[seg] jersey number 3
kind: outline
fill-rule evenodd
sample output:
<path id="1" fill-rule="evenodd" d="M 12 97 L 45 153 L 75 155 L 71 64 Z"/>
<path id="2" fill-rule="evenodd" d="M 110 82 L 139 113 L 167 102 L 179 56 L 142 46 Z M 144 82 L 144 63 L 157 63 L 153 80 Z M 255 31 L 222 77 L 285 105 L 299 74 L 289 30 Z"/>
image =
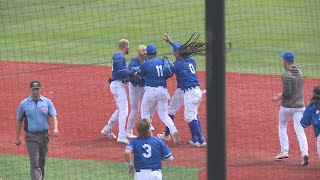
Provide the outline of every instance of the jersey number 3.
<path id="1" fill-rule="evenodd" d="M 144 148 L 146 152 L 144 153 L 143 154 L 144 157 L 146 158 L 150 158 L 151 156 L 151 146 L 148 144 L 144 144 L 142 147 Z"/>

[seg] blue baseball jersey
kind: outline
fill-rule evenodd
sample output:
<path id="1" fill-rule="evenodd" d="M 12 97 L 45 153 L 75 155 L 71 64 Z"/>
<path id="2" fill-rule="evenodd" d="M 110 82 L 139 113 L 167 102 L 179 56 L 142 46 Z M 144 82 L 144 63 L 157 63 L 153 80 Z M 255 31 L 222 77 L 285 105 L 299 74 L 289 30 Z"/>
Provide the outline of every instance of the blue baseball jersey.
<path id="1" fill-rule="evenodd" d="M 176 74 L 177 84 L 178 82 L 178 87 L 184 90 L 191 87 L 199 86 L 200 84 L 197 77 L 196 70 L 196 64 L 193 58 L 189 56 L 181 60 L 176 60 L 173 64 L 173 66 L 169 66 L 169 75 L 171 76 L 174 74 Z"/>
<path id="2" fill-rule="evenodd" d="M 152 59 L 148 59 L 145 63 L 140 66 L 140 72 L 139 77 L 144 79 L 145 81 L 145 85 L 147 86 L 156 87 L 161 86 L 166 88 L 167 86 L 166 79 L 168 78 L 166 70 L 168 69 L 168 61 L 158 58 L 154 58 Z"/>
<path id="3" fill-rule="evenodd" d="M 131 75 L 136 72 L 133 69 L 129 70 L 126 67 L 126 60 L 123 53 L 117 52 L 117 54 L 116 52 L 112 58 L 112 80 L 120 80 L 127 81 L 130 75 Z"/>
<path id="4" fill-rule="evenodd" d="M 55 116 L 57 115 L 56 110 L 53 104 L 50 99 L 46 98 L 47 97 L 40 96 L 40 98 L 38 101 L 34 101 L 30 95 L 29 97 L 23 100 L 19 105 L 17 115 L 17 120 L 21 121 L 24 119 L 25 121 L 24 126 L 24 130 L 26 131 L 30 131 L 34 132 L 47 130 L 49 127 L 49 117 Z"/>
<path id="5" fill-rule="evenodd" d="M 131 150 L 134 154 L 134 166 L 137 172 L 141 169 L 150 169 L 157 170 L 162 168 L 161 161 L 163 159 L 169 158 L 172 154 L 169 148 L 161 139 L 151 136 L 147 138 L 139 138 L 139 137 L 130 141 L 126 148 Z"/>
<path id="6" fill-rule="evenodd" d="M 139 78 L 135 78 L 132 76 L 130 76 L 129 80 L 133 85 L 144 86 L 145 84 L 144 79 Z M 133 67 L 140 67 L 140 65 L 141 65 L 139 60 L 136 56 L 136 58 L 134 58 L 130 61 L 129 65 L 128 69 L 129 68 L 130 71 Z M 140 73 L 141 72 L 136 73 L 139 75 Z"/>
<path id="7" fill-rule="evenodd" d="M 308 126 L 313 125 L 314 129 L 315 136 L 317 137 L 320 133 L 320 110 L 315 103 L 312 103 L 308 105 L 305 110 L 302 118 L 300 122 L 303 127 L 307 127 Z"/>

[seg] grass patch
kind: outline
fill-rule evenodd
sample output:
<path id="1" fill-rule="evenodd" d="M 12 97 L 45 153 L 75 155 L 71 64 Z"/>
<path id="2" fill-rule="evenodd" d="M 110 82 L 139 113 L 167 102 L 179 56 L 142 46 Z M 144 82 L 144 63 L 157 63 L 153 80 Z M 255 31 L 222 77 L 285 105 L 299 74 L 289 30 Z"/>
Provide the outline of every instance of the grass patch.
<path id="1" fill-rule="evenodd" d="M 118 180 L 123 179 L 133 179 L 134 176 L 127 173 L 126 163 L 116 162 L 103 161 L 85 160 L 71 159 L 59 158 L 48 158 L 46 162 L 45 173 L 45 179 L 49 180 L 52 179 L 70 180 L 89 179 L 101 180 L 110 179 Z M 0 179 L 4 180 L 25 179 L 30 179 L 29 168 L 29 160 L 28 156 L 18 155 L 14 155 L 0 154 Z M 163 179 L 177 179 L 192 180 L 197 179 L 197 175 L 200 169 L 201 168 L 197 168 L 178 166 L 163 166 Z"/>

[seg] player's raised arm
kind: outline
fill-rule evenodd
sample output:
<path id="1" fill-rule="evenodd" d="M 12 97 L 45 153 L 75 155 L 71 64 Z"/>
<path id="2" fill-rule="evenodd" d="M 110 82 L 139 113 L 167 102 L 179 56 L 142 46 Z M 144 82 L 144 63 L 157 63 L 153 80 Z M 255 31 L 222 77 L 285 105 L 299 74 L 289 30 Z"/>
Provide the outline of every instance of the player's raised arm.
<path id="1" fill-rule="evenodd" d="M 170 44 L 173 48 L 174 49 L 178 49 L 179 48 L 181 44 L 180 44 L 173 42 L 167 33 L 164 33 L 164 38 L 163 39 Z"/>

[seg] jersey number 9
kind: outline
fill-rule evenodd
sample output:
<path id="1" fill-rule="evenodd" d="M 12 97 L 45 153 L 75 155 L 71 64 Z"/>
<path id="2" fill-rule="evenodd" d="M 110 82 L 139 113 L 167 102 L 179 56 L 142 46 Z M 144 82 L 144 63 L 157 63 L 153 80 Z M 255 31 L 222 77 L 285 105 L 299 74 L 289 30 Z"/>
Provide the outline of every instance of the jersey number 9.
<path id="1" fill-rule="evenodd" d="M 144 148 L 146 152 L 144 153 L 143 154 L 144 157 L 146 158 L 150 158 L 151 156 L 151 146 L 148 144 L 144 144 L 142 147 Z"/>

